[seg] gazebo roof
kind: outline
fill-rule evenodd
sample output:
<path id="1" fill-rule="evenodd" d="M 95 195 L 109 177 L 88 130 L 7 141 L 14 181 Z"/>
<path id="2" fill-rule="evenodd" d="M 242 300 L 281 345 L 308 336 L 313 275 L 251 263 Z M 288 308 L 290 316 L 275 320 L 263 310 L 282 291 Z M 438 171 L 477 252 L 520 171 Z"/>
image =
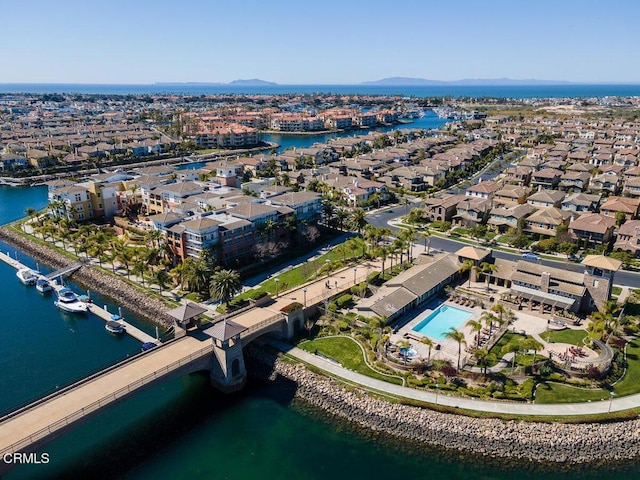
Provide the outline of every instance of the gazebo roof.
<path id="1" fill-rule="evenodd" d="M 167 312 L 170 316 L 182 323 L 184 323 L 193 318 L 207 311 L 206 309 L 194 303 L 190 302 Z"/>
<path id="2" fill-rule="evenodd" d="M 615 271 L 619 269 L 622 264 L 619 260 L 601 255 L 587 255 L 581 263 L 584 265 L 599 268 L 604 270 Z"/>
<path id="3" fill-rule="evenodd" d="M 480 261 L 490 255 L 490 250 L 477 248 L 472 246 L 465 246 L 455 252 L 455 255 L 473 260 Z"/>
<path id="4" fill-rule="evenodd" d="M 217 340 L 225 341 L 238 335 L 248 328 L 231 321 L 226 320 L 217 323 L 203 332 Z"/>

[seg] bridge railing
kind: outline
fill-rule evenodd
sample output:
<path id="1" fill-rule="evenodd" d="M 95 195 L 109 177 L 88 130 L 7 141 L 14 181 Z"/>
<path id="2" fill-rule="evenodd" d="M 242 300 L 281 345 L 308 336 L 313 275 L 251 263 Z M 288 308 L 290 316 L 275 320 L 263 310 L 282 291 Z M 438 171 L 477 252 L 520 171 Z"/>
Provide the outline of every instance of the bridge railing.
<path id="1" fill-rule="evenodd" d="M 81 409 L 76 411 L 38 431 L 0 450 L 0 459 L 6 454 L 16 452 L 23 448 L 27 447 L 35 442 L 89 414 L 143 386 L 154 381 L 158 378 L 191 362 L 213 351 L 213 345 L 209 345 L 194 353 L 175 361 L 170 364 L 151 373 L 110 394 L 105 396 Z"/>
<path id="2" fill-rule="evenodd" d="M 285 318 L 283 314 L 276 314 L 272 316 L 248 328 L 248 329 L 241 333 L 241 338 L 249 335 L 250 334 L 260 330 L 270 325 L 281 321 Z"/>

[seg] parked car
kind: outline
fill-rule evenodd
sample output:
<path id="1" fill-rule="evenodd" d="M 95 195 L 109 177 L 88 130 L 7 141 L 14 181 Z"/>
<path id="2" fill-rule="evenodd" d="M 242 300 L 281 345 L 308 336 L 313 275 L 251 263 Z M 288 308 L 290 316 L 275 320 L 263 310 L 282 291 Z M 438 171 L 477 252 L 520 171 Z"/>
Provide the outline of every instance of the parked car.
<path id="1" fill-rule="evenodd" d="M 583 257 L 578 255 L 569 255 L 568 258 L 569 261 L 577 262 L 581 262 L 583 259 Z"/>
<path id="2" fill-rule="evenodd" d="M 526 252 L 521 255 L 522 258 L 532 260 L 540 260 L 540 256 L 537 254 L 533 252 Z"/>

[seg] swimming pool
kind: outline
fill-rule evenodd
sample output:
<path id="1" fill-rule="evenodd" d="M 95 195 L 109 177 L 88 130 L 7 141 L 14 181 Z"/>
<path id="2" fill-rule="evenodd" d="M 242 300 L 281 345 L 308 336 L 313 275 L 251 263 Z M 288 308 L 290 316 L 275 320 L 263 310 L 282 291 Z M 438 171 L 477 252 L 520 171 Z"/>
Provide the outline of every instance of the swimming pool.
<path id="1" fill-rule="evenodd" d="M 466 311 L 446 305 L 442 305 L 430 314 L 423 320 L 415 326 L 412 330 L 429 337 L 442 341 L 446 339 L 446 334 L 452 327 L 456 329 L 470 318 L 472 314 Z"/>

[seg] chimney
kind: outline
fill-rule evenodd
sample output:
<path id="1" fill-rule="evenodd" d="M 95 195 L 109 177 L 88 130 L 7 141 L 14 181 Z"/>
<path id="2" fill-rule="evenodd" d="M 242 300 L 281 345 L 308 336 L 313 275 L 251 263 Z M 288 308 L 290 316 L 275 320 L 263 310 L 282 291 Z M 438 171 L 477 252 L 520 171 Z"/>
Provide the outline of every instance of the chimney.
<path id="1" fill-rule="evenodd" d="M 545 293 L 549 293 L 550 277 L 550 273 L 544 271 L 541 275 L 541 291 Z"/>

